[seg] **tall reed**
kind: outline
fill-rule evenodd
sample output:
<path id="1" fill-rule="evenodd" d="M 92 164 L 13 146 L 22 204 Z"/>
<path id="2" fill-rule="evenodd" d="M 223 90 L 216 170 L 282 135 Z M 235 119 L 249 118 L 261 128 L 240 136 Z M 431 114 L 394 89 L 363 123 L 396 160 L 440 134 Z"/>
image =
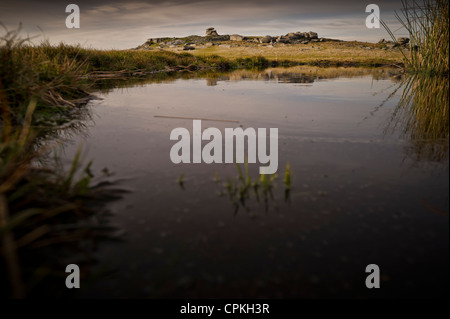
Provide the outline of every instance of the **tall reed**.
<path id="1" fill-rule="evenodd" d="M 403 8 L 400 14 L 396 12 L 396 17 L 409 34 L 410 40 L 410 53 L 408 54 L 400 48 L 404 54 L 406 69 L 410 72 L 417 73 L 422 73 L 430 75 L 444 75 L 448 76 L 449 68 L 449 0 L 424 0 L 421 2 L 414 0 L 412 1 L 402 0 Z M 383 25 L 395 42 L 397 41 L 395 36 L 386 23 L 382 21 Z"/>

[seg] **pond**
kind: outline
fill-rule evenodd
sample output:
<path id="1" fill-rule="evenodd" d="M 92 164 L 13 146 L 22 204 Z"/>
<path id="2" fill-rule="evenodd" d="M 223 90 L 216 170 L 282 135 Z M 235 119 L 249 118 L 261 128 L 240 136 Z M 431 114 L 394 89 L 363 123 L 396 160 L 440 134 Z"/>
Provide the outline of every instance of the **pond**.
<path id="1" fill-rule="evenodd" d="M 259 71 L 240 70 L 225 74 L 151 81 L 98 92 L 100 99 L 89 103 L 93 119 L 87 122 L 87 129 L 65 146 L 65 156 L 70 160 L 81 144 L 85 159 L 93 159 L 93 174 L 104 172 L 130 191 L 119 200 L 108 205 L 112 223 L 124 231 L 123 242 L 101 244 L 97 252 L 96 279 L 85 284 L 80 291 L 81 297 L 206 298 L 399 297 L 433 297 L 448 293 L 449 201 L 448 148 L 443 157 L 417 156 L 417 149 L 401 129 L 390 129 L 401 94 L 399 78 L 392 69 L 325 68 L 294 67 L 288 69 L 276 68 Z M 260 180 L 258 163 L 248 163 L 248 174 L 241 164 L 241 178 L 236 164 L 172 163 L 169 154 L 176 141 L 169 140 L 172 129 L 183 127 L 192 132 L 193 118 L 202 119 L 202 128 L 215 127 L 224 132 L 225 128 L 278 128 L 278 177 L 270 177 L 269 186 L 242 188 L 243 179 Z M 378 264 L 381 275 L 381 289 L 366 289 L 366 266 L 370 264 Z M 290 183 L 286 182 L 286 167 L 288 163 Z"/>

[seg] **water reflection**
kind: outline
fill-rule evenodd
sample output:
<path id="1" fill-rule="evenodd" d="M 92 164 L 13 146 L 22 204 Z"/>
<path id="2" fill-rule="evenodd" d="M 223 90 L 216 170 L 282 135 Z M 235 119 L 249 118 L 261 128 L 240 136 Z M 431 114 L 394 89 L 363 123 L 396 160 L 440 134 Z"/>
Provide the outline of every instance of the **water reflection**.
<path id="1" fill-rule="evenodd" d="M 395 95 L 367 120 L 362 121 L 402 80 L 396 70 L 380 69 L 295 67 L 290 69 L 273 68 L 262 71 L 238 70 L 228 73 L 209 72 L 165 75 L 121 83 L 113 91 L 105 84 L 102 88 L 104 102 L 92 105 L 97 117 L 88 139 L 95 168 L 109 167 L 120 176 L 134 176 L 126 186 L 135 190 L 122 200 L 111 205 L 115 223 L 127 230 L 127 241 L 123 246 L 111 245 L 99 251 L 100 265 L 112 265 L 120 271 L 81 292 L 87 297 L 240 297 L 373 297 L 374 292 L 366 289 L 361 278 L 366 265 L 375 261 L 383 267 L 387 289 L 379 289 L 379 297 L 440 295 L 448 291 L 448 225 L 445 214 L 448 210 L 448 175 L 431 176 L 428 165 L 417 165 L 411 169 L 403 164 L 404 148 L 409 141 L 398 137 L 399 126 L 395 128 L 396 134 L 388 136 L 382 133 L 394 110 L 401 117 L 397 104 L 399 96 Z M 234 164 L 172 164 L 169 158 L 171 131 L 177 127 L 191 127 L 193 117 L 239 120 L 239 123 L 207 122 L 221 130 L 230 126 L 279 128 L 279 163 L 290 163 L 288 175 L 280 166 L 278 178 L 266 176 L 262 181 L 255 166 L 237 168 Z M 166 115 L 172 118 L 161 118 L 154 115 Z"/>
<path id="2" fill-rule="evenodd" d="M 247 161 L 242 169 L 241 164 L 236 164 L 238 174 L 234 176 L 227 176 L 222 179 L 217 171 L 214 180 L 216 193 L 221 197 L 225 197 L 230 201 L 233 213 L 236 216 L 241 209 L 251 217 L 254 218 L 259 216 L 258 211 L 263 211 L 267 214 L 270 209 L 278 210 L 279 193 L 283 190 L 284 196 L 284 202 L 290 204 L 291 184 L 291 172 L 289 162 L 286 166 L 284 174 L 284 181 L 282 182 L 277 174 L 266 175 L 264 174 L 253 177 L 250 173 Z M 177 183 L 182 191 L 186 191 L 186 186 L 183 172 L 178 179 Z"/>
<path id="3" fill-rule="evenodd" d="M 391 132 L 397 129 L 402 130 L 402 136 L 407 139 L 410 143 L 406 150 L 408 156 L 418 161 L 426 161 L 437 162 L 448 161 L 449 133 L 449 86 L 448 77 L 442 76 L 431 76 L 420 74 L 404 76 L 400 84 L 403 88 L 402 96 L 387 127 L 387 131 Z"/>
<path id="4" fill-rule="evenodd" d="M 286 68 L 284 67 L 268 68 L 263 70 L 251 70 L 241 69 L 229 72 L 213 70 L 207 70 L 195 72 L 164 72 L 152 74 L 144 77 L 125 79 L 100 79 L 96 81 L 95 88 L 102 92 L 107 92 L 112 89 L 139 86 L 154 83 L 168 83 L 173 82 L 179 79 L 206 79 L 206 86 L 215 86 L 222 81 L 243 81 L 247 80 L 260 81 L 272 81 L 280 83 L 304 83 L 309 84 L 319 80 L 327 79 L 360 77 L 370 75 L 374 80 L 391 79 L 394 81 L 399 81 L 401 77 L 398 69 L 386 68 L 380 68 L 372 69 L 368 68 L 346 67 L 327 67 L 298 66 Z"/>

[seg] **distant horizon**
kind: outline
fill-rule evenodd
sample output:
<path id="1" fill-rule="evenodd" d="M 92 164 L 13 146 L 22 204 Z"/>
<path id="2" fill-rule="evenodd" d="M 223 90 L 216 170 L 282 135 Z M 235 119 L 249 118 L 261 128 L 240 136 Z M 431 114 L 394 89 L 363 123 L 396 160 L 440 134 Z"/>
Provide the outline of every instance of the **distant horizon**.
<path id="1" fill-rule="evenodd" d="M 33 38 L 34 44 L 46 40 L 55 45 L 61 42 L 99 49 L 131 49 L 143 44 L 148 38 L 173 37 L 184 37 L 192 35 L 204 36 L 206 28 L 214 27 L 219 34 L 239 34 L 245 36 L 278 36 L 293 32 L 317 32 L 320 37 L 349 41 L 378 42 L 381 38 L 390 39 L 385 29 L 369 29 L 365 27 L 365 20 L 368 14 L 364 11 L 367 4 L 356 0 L 350 0 L 338 3 L 326 0 L 309 3 L 299 0 L 283 0 L 278 2 L 268 1 L 230 1 L 225 3 L 215 0 L 210 1 L 200 0 L 194 1 L 180 0 L 166 1 L 162 0 L 110 1 L 99 0 L 95 1 L 82 0 L 72 2 L 80 6 L 81 16 L 81 29 L 66 29 L 65 20 L 68 14 L 64 11 L 67 3 L 46 0 L 38 3 L 30 0 L 18 1 L 5 0 L 0 5 L 0 21 L 10 30 L 17 29 L 21 21 L 23 25 L 22 33 Z M 394 11 L 400 12 L 402 6 L 400 0 L 390 1 L 384 0 L 376 2 L 381 12 L 381 17 L 398 36 L 408 36 L 395 17 Z"/>

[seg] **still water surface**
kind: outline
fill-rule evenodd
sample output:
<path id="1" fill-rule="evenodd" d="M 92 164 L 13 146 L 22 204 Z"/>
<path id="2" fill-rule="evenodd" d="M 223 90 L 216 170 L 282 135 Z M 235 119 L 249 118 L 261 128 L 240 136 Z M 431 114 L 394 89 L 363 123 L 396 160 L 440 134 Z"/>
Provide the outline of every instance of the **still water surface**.
<path id="1" fill-rule="evenodd" d="M 319 69 L 268 69 L 260 73 L 240 71 L 211 78 L 182 79 L 115 89 L 98 95 L 103 100 L 91 102 L 93 119 L 84 135 L 75 138 L 65 152 L 71 159 L 79 145 L 83 145 L 86 157 L 94 160 L 93 171 L 98 172 L 105 168 L 119 179 L 126 179 L 119 184 L 133 191 L 108 206 L 114 214 L 112 222 L 125 231 L 124 243 L 102 244 L 98 251 L 98 270 L 114 270 L 84 286 L 81 293 L 85 297 L 198 297 L 209 298 L 232 297 L 266 297 L 285 298 L 308 297 L 366 297 L 437 296 L 448 292 L 449 204 L 448 158 L 442 161 L 418 160 L 410 141 L 398 131 L 386 133 L 401 93 L 388 98 L 398 83 L 391 78 L 391 70 Z M 227 193 L 225 183 L 237 182 L 238 170 L 234 164 L 173 164 L 168 155 L 174 142 L 169 140 L 171 130 L 182 126 L 192 131 L 192 120 L 158 118 L 157 115 L 235 120 L 239 123 L 202 121 L 202 128 L 217 127 L 223 132 L 225 127 L 279 128 L 279 168 L 271 196 L 265 201 L 260 193 L 259 202 L 252 190 L 244 205 L 235 206 Z M 370 290 L 365 287 L 365 266 L 373 263 L 380 266 L 382 289 Z M 283 182 L 286 163 L 290 163 L 291 189 L 287 199 Z M 250 176 L 258 178 L 258 164 L 250 164 Z M 183 187 L 177 182 L 183 174 Z"/>

